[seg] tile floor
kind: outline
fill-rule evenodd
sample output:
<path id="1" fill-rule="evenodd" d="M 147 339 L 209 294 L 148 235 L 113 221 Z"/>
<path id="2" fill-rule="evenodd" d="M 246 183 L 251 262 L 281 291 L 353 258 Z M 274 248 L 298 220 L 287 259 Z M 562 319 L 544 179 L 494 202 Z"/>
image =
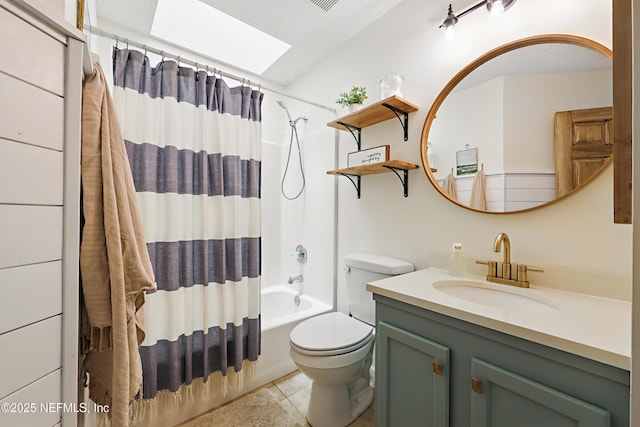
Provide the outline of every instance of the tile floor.
<path id="1" fill-rule="evenodd" d="M 304 427 L 309 426 L 305 419 L 305 415 L 311 388 L 311 381 L 298 370 L 258 389 L 248 393 L 224 405 L 199 416 L 180 425 L 180 427 L 202 427 L 209 426 L 232 427 L 249 427 L 260 426 L 269 427 L 273 426 L 282 427 Z M 374 413 L 372 404 L 357 420 L 352 423 L 349 427 L 374 427 Z"/>

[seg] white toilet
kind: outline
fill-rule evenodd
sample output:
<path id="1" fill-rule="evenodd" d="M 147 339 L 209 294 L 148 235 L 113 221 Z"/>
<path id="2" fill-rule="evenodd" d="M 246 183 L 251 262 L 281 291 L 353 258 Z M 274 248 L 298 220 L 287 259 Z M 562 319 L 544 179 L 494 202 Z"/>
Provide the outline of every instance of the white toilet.
<path id="1" fill-rule="evenodd" d="M 366 284 L 373 281 L 412 271 L 415 267 L 407 262 L 380 255 L 360 253 L 345 256 L 347 297 L 351 317 L 341 312 L 333 312 L 308 319 L 295 326 L 290 335 L 290 353 L 293 360 L 300 370 L 312 380 L 312 388 L 306 419 L 314 427 L 333 427 L 346 426 L 355 420 L 373 402 L 374 392 L 370 384 L 369 369 L 372 363 L 375 332 L 373 326 L 375 322 L 375 307 L 372 294 L 366 291 Z"/>

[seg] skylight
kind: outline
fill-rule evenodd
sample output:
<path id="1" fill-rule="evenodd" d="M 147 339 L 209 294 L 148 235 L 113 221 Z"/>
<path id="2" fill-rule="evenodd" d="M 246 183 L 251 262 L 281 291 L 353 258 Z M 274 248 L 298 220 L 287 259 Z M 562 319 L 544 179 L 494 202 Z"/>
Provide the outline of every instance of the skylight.
<path id="1" fill-rule="evenodd" d="M 151 34 L 158 37 L 226 63 L 260 75 L 268 68 L 285 52 L 292 46 L 243 22 L 197 0 L 158 0 L 154 20 L 152 25 Z"/>

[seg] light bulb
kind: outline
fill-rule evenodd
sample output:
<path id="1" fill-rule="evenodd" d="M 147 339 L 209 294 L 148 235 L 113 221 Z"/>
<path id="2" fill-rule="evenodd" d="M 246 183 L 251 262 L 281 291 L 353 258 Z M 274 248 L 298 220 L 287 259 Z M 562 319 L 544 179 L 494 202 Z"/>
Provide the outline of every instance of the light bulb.
<path id="1" fill-rule="evenodd" d="M 450 25 L 446 27 L 446 38 L 448 39 L 450 39 L 454 38 L 455 34 L 455 25 Z"/>
<path id="2" fill-rule="evenodd" d="M 491 3 L 490 12 L 491 16 L 497 16 L 503 13 L 504 11 L 504 5 L 502 0 L 493 0 Z"/>
<path id="3" fill-rule="evenodd" d="M 455 25 L 458 21 L 458 17 L 454 14 L 451 3 L 449 4 L 447 16 L 444 21 L 439 28 L 444 27 L 446 31 L 446 37 L 449 39 L 453 37 L 455 31 L 454 29 Z"/>

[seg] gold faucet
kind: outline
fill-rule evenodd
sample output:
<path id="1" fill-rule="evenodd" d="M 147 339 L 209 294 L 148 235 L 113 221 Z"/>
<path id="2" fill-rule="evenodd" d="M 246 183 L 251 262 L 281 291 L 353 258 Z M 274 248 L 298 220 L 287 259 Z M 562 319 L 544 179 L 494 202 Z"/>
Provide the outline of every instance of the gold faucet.
<path id="1" fill-rule="evenodd" d="M 503 232 L 500 232 L 495 239 L 493 248 L 494 252 L 500 252 L 502 244 L 504 247 L 503 257 L 502 272 L 502 278 L 511 279 L 511 266 L 510 255 L 511 249 L 510 240 L 507 234 Z"/>
<path id="2" fill-rule="evenodd" d="M 476 263 L 488 265 L 488 274 L 486 278 L 488 281 L 515 286 L 528 288 L 529 286 L 527 271 L 543 272 L 541 268 L 532 267 L 522 264 L 511 264 L 511 246 L 509 237 L 506 233 L 500 232 L 496 237 L 493 247 L 494 252 L 500 252 L 503 248 L 503 262 L 491 261 L 483 261 L 477 260 Z"/>

